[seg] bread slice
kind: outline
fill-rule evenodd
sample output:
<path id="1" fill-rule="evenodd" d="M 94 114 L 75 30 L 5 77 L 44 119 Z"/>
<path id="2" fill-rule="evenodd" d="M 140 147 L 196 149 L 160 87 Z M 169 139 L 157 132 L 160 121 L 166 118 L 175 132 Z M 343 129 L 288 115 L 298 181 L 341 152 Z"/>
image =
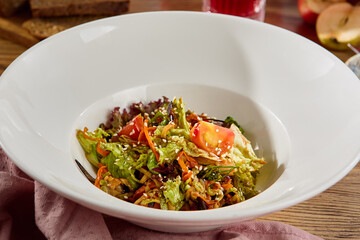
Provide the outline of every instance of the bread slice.
<path id="1" fill-rule="evenodd" d="M 19 43 L 20 44 L 26 47 L 30 47 L 39 42 L 39 40 L 33 36 L 25 29 L 18 25 L 3 18 L 0 18 L 0 37 L 4 38 L 13 42 Z"/>
<path id="2" fill-rule="evenodd" d="M 8 17 L 11 16 L 24 6 L 28 1 L 29 0 L 0 0 L 0 15 L 4 17 Z"/>
<path id="3" fill-rule="evenodd" d="M 77 25 L 95 20 L 96 20 L 101 18 L 105 16 L 75 16 L 71 17 L 63 17 L 41 18 L 33 18 L 26 21 L 21 26 L 26 29 L 32 35 L 40 39 L 44 39 L 62 31 Z"/>
<path id="4" fill-rule="evenodd" d="M 129 5 L 129 0 L 30 0 L 30 5 L 32 13 L 34 17 L 53 17 L 57 16 L 92 15 L 116 15 L 124 13 L 128 11 Z"/>

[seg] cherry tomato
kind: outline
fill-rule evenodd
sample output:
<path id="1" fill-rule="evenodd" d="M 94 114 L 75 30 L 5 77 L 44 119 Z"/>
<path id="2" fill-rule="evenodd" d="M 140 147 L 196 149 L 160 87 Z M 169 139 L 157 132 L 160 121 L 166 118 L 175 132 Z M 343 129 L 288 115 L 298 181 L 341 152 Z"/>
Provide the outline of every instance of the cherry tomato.
<path id="1" fill-rule="evenodd" d="M 203 121 L 200 121 L 194 125 L 190 132 L 190 137 L 192 142 L 198 147 L 202 149 L 220 156 L 228 151 L 233 147 L 234 140 L 235 136 L 234 132 L 230 129 L 215 125 L 211 123 Z"/>
<path id="2" fill-rule="evenodd" d="M 135 117 L 129 122 L 128 122 L 126 126 L 125 126 L 119 131 L 118 135 L 125 135 L 129 137 L 134 140 L 138 140 L 139 135 L 143 128 L 144 127 L 143 122 L 143 118 L 140 114 Z"/>

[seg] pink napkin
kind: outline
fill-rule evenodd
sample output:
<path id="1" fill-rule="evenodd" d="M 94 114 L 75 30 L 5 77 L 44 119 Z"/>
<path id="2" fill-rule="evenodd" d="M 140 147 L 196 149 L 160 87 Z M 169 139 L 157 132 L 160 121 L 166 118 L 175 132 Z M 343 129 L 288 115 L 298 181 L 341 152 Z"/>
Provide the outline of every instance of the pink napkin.
<path id="1" fill-rule="evenodd" d="M 227 239 L 250 240 L 254 239 L 258 240 L 320 240 L 320 238 L 302 230 L 289 225 L 278 222 L 264 221 L 252 221 L 235 223 L 229 226 L 214 230 L 204 232 L 187 234 L 178 234 L 164 233 L 145 229 L 130 223 L 124 220 L 104 215 L 98 212 L 89 209 L 67 199 L 53 192 L 38 182 L 33 180 L 20 170 L 8 157 L 0 147 L 0 239 L 4 240 L 9 239 L 101 239 L 140 239 L 155 240 L 168 239 L 172 240 L 189 239 L 195 240 L 200 239 Z"/>

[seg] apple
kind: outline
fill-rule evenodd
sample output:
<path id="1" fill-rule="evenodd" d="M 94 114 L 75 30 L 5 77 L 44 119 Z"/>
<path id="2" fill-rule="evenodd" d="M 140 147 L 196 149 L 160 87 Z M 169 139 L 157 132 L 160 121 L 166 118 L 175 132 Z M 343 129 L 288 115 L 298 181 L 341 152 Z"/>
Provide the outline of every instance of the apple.
<path id="1" fill-rule="evenodd" d="M 342 2 L 346 2 L 346 0 L 298 0 L 298 5 L 297 3 L 298 9 L 300 14 L 304 20 L 306 22 L 310 24 L 315 25 L 319 14 L 326 8 L 331 5 L 337 3 Z"/>
<path id="2" fill-rule="evenodd" d="M 310 24 L 315 25 L 317 17 L 318 17 L 318 13 L 316 13 L 310 9 L 307 3 L 307 0 L 298 0 L 298 4 L 297 5 L 299 12 L 301 16 L 304 20 L 306 22 Z"/>
<path id="3" fill-rule="evenodd" d="M 357 46 L 356 45 L 360 44 L 360 5 L 354 6 L 347 2 L 342 2 L 331 5 L 321 12 L 316 22 L 316 29 L 317 35 L 321 43 L 325 46 L 331 49 L 338 50 L 344 50 L 348 49 L 347 43 Z"/>

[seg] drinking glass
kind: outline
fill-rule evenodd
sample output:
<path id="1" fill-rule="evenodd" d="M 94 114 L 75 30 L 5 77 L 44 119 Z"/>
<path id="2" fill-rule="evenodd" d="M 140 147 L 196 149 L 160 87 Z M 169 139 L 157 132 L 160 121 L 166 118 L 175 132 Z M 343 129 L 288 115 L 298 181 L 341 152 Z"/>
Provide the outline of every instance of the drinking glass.
<path id="1" fill-rule="evenodd" d="M 265 8 L 266 0 L 203 0 L 203 11 L 208 12 L 227 14 L 249 18 L 261 21 L 264 21 L 265 13 Z"/>

